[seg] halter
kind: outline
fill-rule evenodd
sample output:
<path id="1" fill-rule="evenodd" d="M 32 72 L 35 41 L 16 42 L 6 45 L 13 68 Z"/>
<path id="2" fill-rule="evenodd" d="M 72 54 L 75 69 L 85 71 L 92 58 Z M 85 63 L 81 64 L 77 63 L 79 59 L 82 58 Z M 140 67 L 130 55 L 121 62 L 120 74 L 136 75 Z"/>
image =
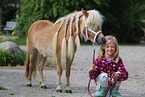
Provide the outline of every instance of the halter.
<path id="1" fill-rule="evenodd" d="M 95 40 L 97 37 L 102 31 L 100 30 L 97 32 L 94 31 L 88 28 L 85 18 L 85 16 L 83 17 L 84 19 L 85 24 L 85 28 L 86 32 L 85 30 L 86 34 L 86 40 L 88 40 L 88 32 L 86 31 L 89 31 L 94 34 L 95 34 L 94 38 L 94 42 L 95 44 Z"/>

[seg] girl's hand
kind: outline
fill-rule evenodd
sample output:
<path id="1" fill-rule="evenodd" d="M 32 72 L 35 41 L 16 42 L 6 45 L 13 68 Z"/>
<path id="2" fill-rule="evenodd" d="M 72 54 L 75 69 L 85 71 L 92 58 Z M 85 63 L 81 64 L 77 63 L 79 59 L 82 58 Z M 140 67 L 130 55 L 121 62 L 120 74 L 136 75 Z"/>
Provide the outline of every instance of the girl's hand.
<path id="1" fill-rule="evenodd" d="M 90 67 L 90 71 L 94 71 L 95 67 L 95 65 L 93 63 Z"/>
<path id="2" fill-rule="evenodd" d="M 118 79 L 118 74 L 116 73 L 113 74 L 113 78 L 116 82 Z"/>

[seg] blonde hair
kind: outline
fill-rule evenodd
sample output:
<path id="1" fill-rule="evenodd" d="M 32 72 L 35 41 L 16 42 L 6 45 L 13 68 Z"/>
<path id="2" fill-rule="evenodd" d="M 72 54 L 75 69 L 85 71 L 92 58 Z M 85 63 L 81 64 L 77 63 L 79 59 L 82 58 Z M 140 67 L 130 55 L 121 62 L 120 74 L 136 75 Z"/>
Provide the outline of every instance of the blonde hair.
<path id="1" fill-rule="evenodd" d="M 113 54 L 113 58 L 112 59 L 117 63 L 119 60 L 119 49 L 117 39 L 113 36 L 109 35 L 111 36 L 105 36 L 106 42 L 100 46 L 100 49 L 98 53 L 97 58 L 99 58 L 103 55 L 105 54 L 105 49 L 108 44 L 113 43 L 115 44 L 115 53 Z"/>

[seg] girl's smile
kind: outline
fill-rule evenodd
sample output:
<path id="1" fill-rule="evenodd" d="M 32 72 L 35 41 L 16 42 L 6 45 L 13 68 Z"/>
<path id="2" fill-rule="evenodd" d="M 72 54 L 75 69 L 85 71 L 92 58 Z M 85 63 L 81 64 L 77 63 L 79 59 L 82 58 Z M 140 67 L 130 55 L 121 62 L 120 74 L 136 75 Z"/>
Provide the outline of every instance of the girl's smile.
<path id="1" fill-rule="evenodd" d="M 114 43 L 110 43 L 110 45 L 109 43 L 105 49 L 105 55 L 106 59 L 112 59 L 113 55 L 115 51 L 115 44 Z"/>

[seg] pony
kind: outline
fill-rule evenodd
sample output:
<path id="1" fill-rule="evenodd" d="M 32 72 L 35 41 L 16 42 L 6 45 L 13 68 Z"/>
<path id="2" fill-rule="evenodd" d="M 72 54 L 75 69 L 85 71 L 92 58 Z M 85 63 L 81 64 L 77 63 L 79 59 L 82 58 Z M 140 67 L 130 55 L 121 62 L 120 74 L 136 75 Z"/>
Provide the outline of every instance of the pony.
<path id="1" fill-rule="evenodd" d="M 104 18 L 98 11 L 94 10 L 89 10 L 87 11 L 82 8 L 82 10 L 80 11 L 76 11 L 65 16 L 60 18 L 54 23 L 48 20 L 39 20 L 33 23 L 30 27 L 28 31 L 27 38 L 27 57 L 25 63 L 26 68 L 25 75 L 25 76 L 28 80 L 26 84 L 29 88 L 30 87 L 32 86 L 31 82 L 32 78 L 32 74 L 35 79 L 36 73 L 36 67 L 38 66 L 39 75 L 40 83 L 41 88 L 47 88 L 45 83 L 44 82 L 43 74 L 44 62 L 46 61 L 47 57 L 52 57 L 56 58 L 57 75 L 58 77 L 57 82 L 57 86 L 56 91 L 58 92 L 62 92 L 62 89 L 60 84 L 61 82 L 61 78 L 63 66 L 66 64 L 66 93 L 72 93 L 69 82 L 71 66 L 76 52 L 79 49 L 80 45 L 80 36 L 81 38 L 82 34 L 87 41 L 88 39 L 94 43 L 101 44 L 105 42 L 105 39 L 103 34 L 101 30 L 101 27 L 103 22 L 103 18 Z M 41 56 L 39 61 L 37 61 L 37 56 L 39 55 Z M 35 64 L 39 63 L 38 64 L 38 65 Z"/>

